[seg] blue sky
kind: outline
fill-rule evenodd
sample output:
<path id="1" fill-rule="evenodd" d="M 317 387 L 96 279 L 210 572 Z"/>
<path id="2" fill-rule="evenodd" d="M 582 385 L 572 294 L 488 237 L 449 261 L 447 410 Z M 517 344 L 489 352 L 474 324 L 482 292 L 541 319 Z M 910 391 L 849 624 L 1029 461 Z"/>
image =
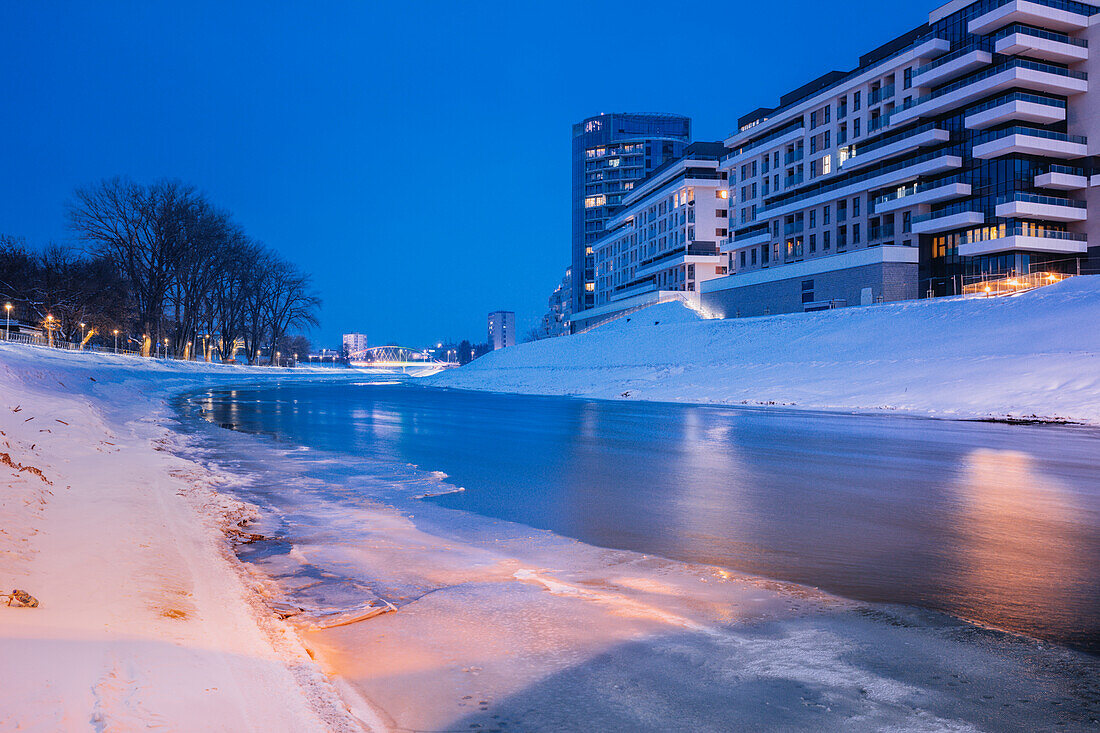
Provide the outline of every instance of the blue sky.
<path id="1" fill-rule="evenodd" d="M 851 68 L 860 54 L 921 23 L 934 5 L 872 2 L 821 3 L 801 0 L 783 3 L 301 3 L 7 2 L 0 12 L 0 134 L 0 232 L 26 237 L 33 244 L 69 241 L 64 204 L 74 187 L 117 174 L 145 181 L 167 176 L 193 183 L 235 214 L 248 231 L 312 273 L 325 303 L 314 343 L 334 345 L 343 331 L 365 330 L 373 343 L 425 344 L 444 338 L 485 339 L 485 314 L 492 309 L 514 309 L 521 332 L 534 325 L 569 261 L 569 125 L 591 114 L 614 111 L 675 112 L 693 117 L 696 139 L 721 139 L 735 127 L 735 118 L 832 68 Z"/>

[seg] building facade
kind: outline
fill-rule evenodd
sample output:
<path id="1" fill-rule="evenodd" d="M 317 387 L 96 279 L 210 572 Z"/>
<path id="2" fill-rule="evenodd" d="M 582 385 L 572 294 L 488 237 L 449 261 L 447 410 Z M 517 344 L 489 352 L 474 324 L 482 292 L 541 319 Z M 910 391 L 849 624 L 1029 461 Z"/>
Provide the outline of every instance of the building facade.
<path id="1" fill-rule="evenodd" d="M 727 258 L 723 255 L 719 244 L 728 238 L 729 196 L 725 172 L 717 170 L 725 148 L 721 143 L 697 142 L 687 147 L 680 159 L 667 163 L 637 185 L 607 221 L 603 235 L 592 244 L 595 276 L 593 306 L 573 315 L 574 325 L 583 329 L 638 306 L 666 299 L 673 293 L 697 294 L 699 283 L 727 274 Z"/>
<path id="2" fill-rule="evenodd" d="M 515 345 L 516 341 L 515 332 L 515 313 L 510 311 L 496 311 L 488 314 L 488 342 L 492 350 L 495 350 Z"/>
<path id="3" fill-rule="evenodd" d="M 551 338 L 571 334 L 572 306 L 572 268 L 567 268 L 563 278 L 548 298 L 548 311 L 543 317 L 539 330 L 539 338 Z"/>
<path id="4" fill-rule="evenodd" d="M 349 334 L 343 334 L 342 342 L 344 353 L 349 354 L 366 350 L 368 346 L 367 334 L 363 333 L 351 333 Z"/>
<path id="5" fill-rule="evenodd" d="M 600 236 L 609 217 L 635 185 L 658 167 L 681 156 L 691 137 L 691 118 L 676 115 L 612 113 L 595 116 L 573 125 L 571 157 L 572 165 L 571 201 L 572 223 L 571 267 L 571 310 L 576 313 L 594 305 L 594 263 L 591 247 Z"/>
<path id="6" fill-rule="evenodd" d="M 728 275 L 701 284 L 703 307 L 727 317 L 810 310 L 958 293 L 977 278 L 1038 272 L 1074 273 L 1087 266 L 1088 248 L 1100 244 L 1087 213 L 1100 173 L 1092 158 L 1100 133 L 1100 93 L 1089 94 L 1090 44 L 1100 34 L 1098 8 L 1070 0 L 955 0 L 931 12 L 927 23 L 863 56 L 853 71 L 832 71 L 782 97 L 777 108 L 755 110 L 740 119 L 719 168 L 728 174 L 731 200 Z"/>

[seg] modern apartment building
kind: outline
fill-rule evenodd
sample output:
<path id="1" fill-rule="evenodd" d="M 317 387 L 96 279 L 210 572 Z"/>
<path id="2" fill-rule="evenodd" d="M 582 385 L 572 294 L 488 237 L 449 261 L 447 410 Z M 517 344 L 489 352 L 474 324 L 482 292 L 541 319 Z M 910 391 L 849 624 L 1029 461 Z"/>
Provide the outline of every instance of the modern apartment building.
<path id="1" fill-rule="evenodd" d="M 516 342 L 515 335 L 515 313 L 510 311 L 496 311 L 488 314 L 488 342 L 493 351 L 510 346 L 514 346 Z"/>
<path id="2" fill-rule="evenodd" d="M 1087 207 L 1096 208 L 1100 171 L 1092 160 L 1100 134 L 1100 92 L 1089 93 L 1089 76 L 1095 63 L 1088 46 L 1100 35 L 1100 9 L 1072 0 L 955 0 L 931 12 L 928 23 L 864 55 L 852 71 L 832 71 L 784 96 L 775 108 L 757 109 L 741 118 L 718 170 L 728 173 L 731 197 L 728 275 L 701 284 L 703 306 L 726 317 L 809 310 L 956 293 L 977 277 L 1039 271 L 1076 272 L 1100 238 Z"/>
<path id="3" fill-rule="evenodd" d="M 571 334 L 572 305 L 571 291 L 572 285 L 572 273 L 571 268 L 567 268 L 563 278 L 548 298 L 548 311 L 543 317 L 540 327 L 540 338 L 546 338 Z"/>
<path id="4" fill-rule="evenodd" d="M 726 149 L 721 142 L 697 142 L 688 146 L 680 159 L 666 163 L 636 185 L 607 220 L 603 235 L 592 244 L 595 277 L 593 306 L 572 316 L 576 328 L 586 328 L 623 311 L 663 299 L 673 293 L 697 293 L 697 284 L 727 273 L 727 258 L 722 255 L 719 243 L 728 238 L 729 196 L 725 172 L 717 169 Z"/>
<path id="5" fill-rule="evenodd" d="M 592 307 L 594 303 L 594 264 L 591 247 L 600 236 L 609 217 L 636 184 L 661 165 L 680 156 L 691 138 L 691 119 L 679 115 L 614 113 L 594 116 L 572 126 L 572 239 L 571 254 L 573 313 Z"/>

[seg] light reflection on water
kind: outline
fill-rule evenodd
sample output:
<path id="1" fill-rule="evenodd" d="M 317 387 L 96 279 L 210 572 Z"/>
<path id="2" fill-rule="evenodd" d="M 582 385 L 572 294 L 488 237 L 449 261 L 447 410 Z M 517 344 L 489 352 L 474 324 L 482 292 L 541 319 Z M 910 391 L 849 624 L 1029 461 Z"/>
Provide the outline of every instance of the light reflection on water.
<path id="1" fill-rule="evenodd" d="M 1096 651 L 1100 641 L 1100 432 L 1070 427 L 1004 425 L 659 404 L 590 401 L 440 391 L 390 384 L 289 386 L 215 393 L 207 405 L 207 419 L 347 456 L 414 464 L 427 471 L 443 471 L 467 491 L 433 498 L 434 503 L 551 530 L 595 544 L 708 563 L 811 585 L 861 600 L 915 604 Z"/>

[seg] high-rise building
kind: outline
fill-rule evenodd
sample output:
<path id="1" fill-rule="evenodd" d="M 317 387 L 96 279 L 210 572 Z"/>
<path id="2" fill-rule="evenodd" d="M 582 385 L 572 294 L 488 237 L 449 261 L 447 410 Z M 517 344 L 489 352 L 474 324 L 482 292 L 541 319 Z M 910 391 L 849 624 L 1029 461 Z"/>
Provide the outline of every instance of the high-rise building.
<path id="1" fill-rule="evenodd" d="M 730 197 L 729 275 L 702 284 L 702 306 L 724 316 L 800 311 L 958 293 L 980 279 L 1078 272 L 1091 246 L 1100 245 L 1100 217 L 1088 215 L 1088 207 L 1100 207 L 1100 169 L 1090 151 L 1100 140 L 1100 91 L 1088 91 L 1095 44 L 1100 38 L 1100 8 L 1073 0 L 954 0 L 931 12 L 927 23 L 862 56 L 854 70 L 830 72 L 781 97 L 778 106 L 746 113 L 725 143 L 730 150 L 719 167 L 728 173 Z"/>
<path id="2" fill-rule="evenodd" d="M 682 158 L 665 164 L 635 186 L 608 220 L 603 234 L 593 245 L 595 265 L 595 302 L 593 307 L 571 316 L 576 328 L 584 329 L 648 304 L 674 298 L 698 303 L 698 285 L 711 279 L 727 274 L 728 258 L 722 253 L 721 244 L 728 239 L 729 213 L 729 194 L 725 171 L 718 171 L 719 161 L 726 149 L 721 142 L 695 142 L 687 147 Z"/>
<path id="3" fill-rule="evenodd" d="M 548 311 L 543 317 L 539 330 L 539 338 L 549 338 L 567 335 L 571 332 L 572 302 L 571 294 L 572 280 L 571 268 L 567 268 L 565 274 L 548 299 Z"/>
<path id="4" fill-rule="evenodd" d="M 495 350 L 515 345 L 515 313 L 510 311 L 496 311 L 488 314 L 488 342 L 491 348 Z"/>
<path id="5" fill-rule="evenodd" d="M 573 313 L 592 307 L 594 303 L 595 279 L 592 245 L 601 235 L 611 213 L 638 182 L 666 162 L 679 158 L 691 138 L 691 119 L 680 115 L 612 113 L 594 116 L 572 126 L 572 245 L 571 252 Z"/>
<path id="6" fill-rule="evenodd" d="M 361 333 L 343 334 L 342 340 L 344 352 L 350 354 L 363 351 L 368 348 L 368 343 L 367 334 Z"/>

